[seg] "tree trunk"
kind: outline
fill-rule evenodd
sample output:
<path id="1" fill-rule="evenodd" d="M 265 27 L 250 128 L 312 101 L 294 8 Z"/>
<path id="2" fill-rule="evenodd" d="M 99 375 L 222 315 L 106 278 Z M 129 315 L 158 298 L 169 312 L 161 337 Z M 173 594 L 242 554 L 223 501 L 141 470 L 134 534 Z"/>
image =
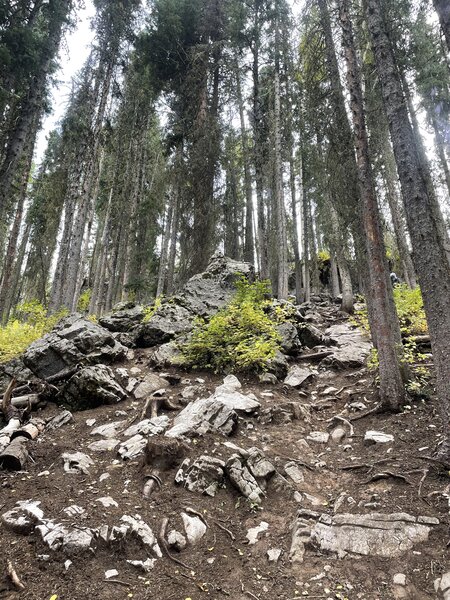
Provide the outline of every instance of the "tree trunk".
<path id="1" fill-rule="evenodd" d="M 450 52 L 450 6 L 448 0 L 433 0 L 434 5 L 439 18 L 440 24 L 445 37 L 446 42 L 447 46 L 448 52 Z"/>
<path id="2" fill-rule="evenodd" d="M 383 408 L 398 412 L 405 400 L 405 395 L 399 361 L 403 355 L 397 343 L 401 336 L 393 299 L 379 212 L 375 192 L 375 188 L 370 158 L 363 99 L 361 77 L 355 48 L 352 25 L 349 12 L 349 0 L 338 0 L 339 17 L 343 35 L 343 44 L 347 69 L 347 78 L 354 129 L 354 136 L 358 168 L 358 179 L 363 211 L 363 219 L 369 267 L 369 278 L 375 319 L 371 326 L 376 327 L 380 382 L 380 395 Z"/>
<path id="3" fill-rule="evenodd" d="M 367 15 L 376 65 L 382 88 L 384 103 L 388 119 L 401 184 L 406 216 L 413 246 L 413 258 L 421 287 L 431 341 L 436 377 L 437 392 L 443 421 L 445 439 L 441 452 L 446 459 L 450 461 L 450 360 L 450 313 L 448 301 L 450 297 L 450 268 L 435 219 L 426 176 L 415 136 L 409 120 L 403 91 L 396 67 L 391 45 L 386 30 L 378 0 L 368 0 Z"/>

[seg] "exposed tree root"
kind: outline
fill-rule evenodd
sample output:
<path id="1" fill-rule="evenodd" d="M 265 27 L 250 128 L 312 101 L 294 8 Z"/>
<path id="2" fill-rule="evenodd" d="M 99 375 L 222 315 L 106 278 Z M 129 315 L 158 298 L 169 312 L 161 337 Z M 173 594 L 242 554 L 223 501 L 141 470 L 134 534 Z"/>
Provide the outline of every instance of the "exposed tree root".
<path id="1" fill-rule="evenodd" d="M 183 562 L 172 555 L 169 550 L 167 544 L 165 537 L 167 528 L 169 522 L 169 518 L 164 518 L 162 522 L 158 538 L 158 541 L 164 553 L 171 561 L 188 570 L 193 570 L 192 568 Z"/>

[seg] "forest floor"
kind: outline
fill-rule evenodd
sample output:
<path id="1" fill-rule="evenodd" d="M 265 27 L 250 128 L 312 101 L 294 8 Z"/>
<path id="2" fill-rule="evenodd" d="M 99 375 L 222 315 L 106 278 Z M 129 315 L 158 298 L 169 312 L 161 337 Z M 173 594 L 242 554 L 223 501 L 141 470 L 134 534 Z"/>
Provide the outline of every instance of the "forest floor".
<path id="1" fill-rule="evenodd" d="M 337 443 L 304 442 L 312 431 L 327 432 L 328 420 L 348 409 L 349 403 L 362 402 L 369 408 L 376 402 L 372 377 L 365 369 L 338 370 L 317 365 L 317 375 L 299 391 L 282 385 L 261 384 L 256 377 L 240 376 L 244 393 L 254 393 L 263 406 L 261 411 L 297 401 L 307 406 L 305 418 L 283 423 L 283 419 L 240 418 L 237 433 L 229 440 L 217 432 L 192 440 L 188 455 L 194 459 L 204 454 L 225 459 L 234 451 L 223 444 L 228 441 L 242 448 L 259 447 L 280 472 L 287 461 L 297 461 L 304 480 L 280 490 L 270 484 L 261 508 L 245 500 L 229 482 L 214 498 L 194 493 L 174 484 L 175 468 L 163 473 L 161 489 L 156 489 L 148 501 L 143 498 L 142 460 L 119 461 L 114 451 L 95 453 L 86 449 L 94 440 L 86 420 L 95 419 L 95 426 L 124 419 L 134 420 L 143 407 L 132 398 L 116 405 L 75 413 L 73 422 L 60 429 L 44 432 L 34 444 L 27 472 L 0 474 L 0 513 L 12 509 L 18 500 L 38 500 L 46 518 L 61 519 L 72 526 L 95 527 L 117 525 L 124 514 L 139 515 L 157 532 L 164 517 L 180 530 L 180 512 L 188 506 L 202 515 L 208 526 L 205 537 L 195 546 L 186 549 L 176 556 L 189 568 L 185 568 L 163 555 L 147 575 L 125 561 L 145 557 L 136 540 L 80 556 L 71 556 L 72 563 L 66 568 L 67 555 L 49 551 L 37 534 L 22 536 L 2 528 L 0 542 L 1 563 L 5 569 L 0 582 L 0 599 L 71 600 L 99 599 L 222 600 L 321 598 L 375 600 L 401 598 L 422 599 L 435 598 L 434 581 L 450 569 L 447 544 L 449 537 L 448 473 L 440 473 L 433 465 L 424 480 L 425 470 L 431 463 L 418 458 L 432 453 L 439 438 L 440 426 L 435 402 L 412 402 L 409 408 L 398 415 L 374 415 L 354 421 L 354 434 Z M 299 509 L 324 514 L 408 513 L 414 517 L 436 517 L 440 524 L 430 527 L 429 539 L 394 557 L 346 555 L 342 557 L 307 543 L 303 562 L 291 562 L 289 555 L 294 527 Z M 80 451 L 90 454 L 95 464 L 86 475 L 65 473 L 61 454 Z M 183 381 L 169 388 L 175 400 L 190 381 L 202 378 L 205 398 L 222 380 L 212 373 L 182 372 Z M 365 445 L 363 439 L 369 429 L 393 435 L 393 443 Z M 144 374 L 148 371 L 148 350 L 136 350 L 133 360 L 117 366 L 141 368 Z M 6 576 L 6 558 L 11 561 L 26 589 L 16 592 Z M 246 533 L 263 522 L 268 525 L 255 544 L 249 544 Z M 68 518 L 62 510 L 76 504 L 85 510 L 84 514 Z M 101 497 L 112 497 L 118 505 L 106 508 L 97 500 Z M 277 562 L 268 561 L 268 549 L 281 550 Z M 47 417 L 61 410 L 50 404 L 42 412 Z M 105 572 L 115 568 L 119 574 L 106 580 Z"/>

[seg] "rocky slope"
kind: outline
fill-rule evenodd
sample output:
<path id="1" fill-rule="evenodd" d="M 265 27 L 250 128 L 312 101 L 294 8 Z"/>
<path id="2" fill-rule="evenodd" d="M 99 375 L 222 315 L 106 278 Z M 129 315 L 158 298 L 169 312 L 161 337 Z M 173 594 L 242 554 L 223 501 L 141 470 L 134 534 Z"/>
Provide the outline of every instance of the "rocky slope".
<path id="1" fill-rule="evenodd" d="M 356 419 L 375 403 L 373 381 L 363 366 L 371 345 L 335 308 L 326 302 L 299 307 L 297 325 L 284 331 L 284 354 L 280 356 L 274 374 L 219 377 L 210 373 L 186 372 L 170 365 L 173 348 L 163 346 L 189 329 L 193 314 L 215 310 L 230 298 L 233 272 L 242 268 L 220 259 L 221 266 L 198 278 L 201 291 L 191 306 L 186 297 L 196 297 L 194 279 L 177 301 L 168 303 L 144 326 L 140 310 L 125 308 L 102 322 L 108 329 L 72 316 L 23 356 L 29 372 L 17 361 L 5 368 L 20 378 L 13 403 L 21 407 L 33 398 L 31 420 L 24 424 L 19 411 L 0 435 L 1 486 L 0 491 L 1 550 L 4 557 L 0 597 L 43 600 L 120 599 L 124 598 L 174 600 L 273 598 L 394 599 L 449 598 L 450 578 L 448 560 L 448 478 L 420 457 L 430 454 L 441 436 L 433 403 L 415 403 L 398 416 L 375 415 Z M 10 444 L 21 447 L 24 453 L 12 460 Z M 207 286 L 220 303 L 205 302 Z"/>

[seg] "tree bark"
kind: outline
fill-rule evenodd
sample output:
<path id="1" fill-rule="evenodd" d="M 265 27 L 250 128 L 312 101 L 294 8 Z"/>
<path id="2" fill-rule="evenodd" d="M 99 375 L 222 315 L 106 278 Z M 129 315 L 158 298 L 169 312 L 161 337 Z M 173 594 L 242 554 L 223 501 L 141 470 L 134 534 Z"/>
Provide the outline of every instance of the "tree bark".
<path id="1" fill-rule="evenodd" d="M 437 393 L 443 421 L 445 441 L 440 451 L 446 460 L 450 460 L 450 360 L 450 312 L 448 300 L 450 296 L 450 267 L 435 219 L 426 176 L 417 143 L 408 115 L 404 94 L 396 67 L 392 49 L 378 1 L 368 0 L 367 9 L 367 20 L 379 77 L 401 184 L 406 216 L 413 246 L 413 259 L 420 282 L 429 330 L 436 374 Z"/>
<path id="2" fill-rule="evenodd" d="M 440 24 L 446 41 L 448 52 L 450 52 L 450 6 L 447 0 L 433 0 L 434 5 L 439 18 Z"/>

